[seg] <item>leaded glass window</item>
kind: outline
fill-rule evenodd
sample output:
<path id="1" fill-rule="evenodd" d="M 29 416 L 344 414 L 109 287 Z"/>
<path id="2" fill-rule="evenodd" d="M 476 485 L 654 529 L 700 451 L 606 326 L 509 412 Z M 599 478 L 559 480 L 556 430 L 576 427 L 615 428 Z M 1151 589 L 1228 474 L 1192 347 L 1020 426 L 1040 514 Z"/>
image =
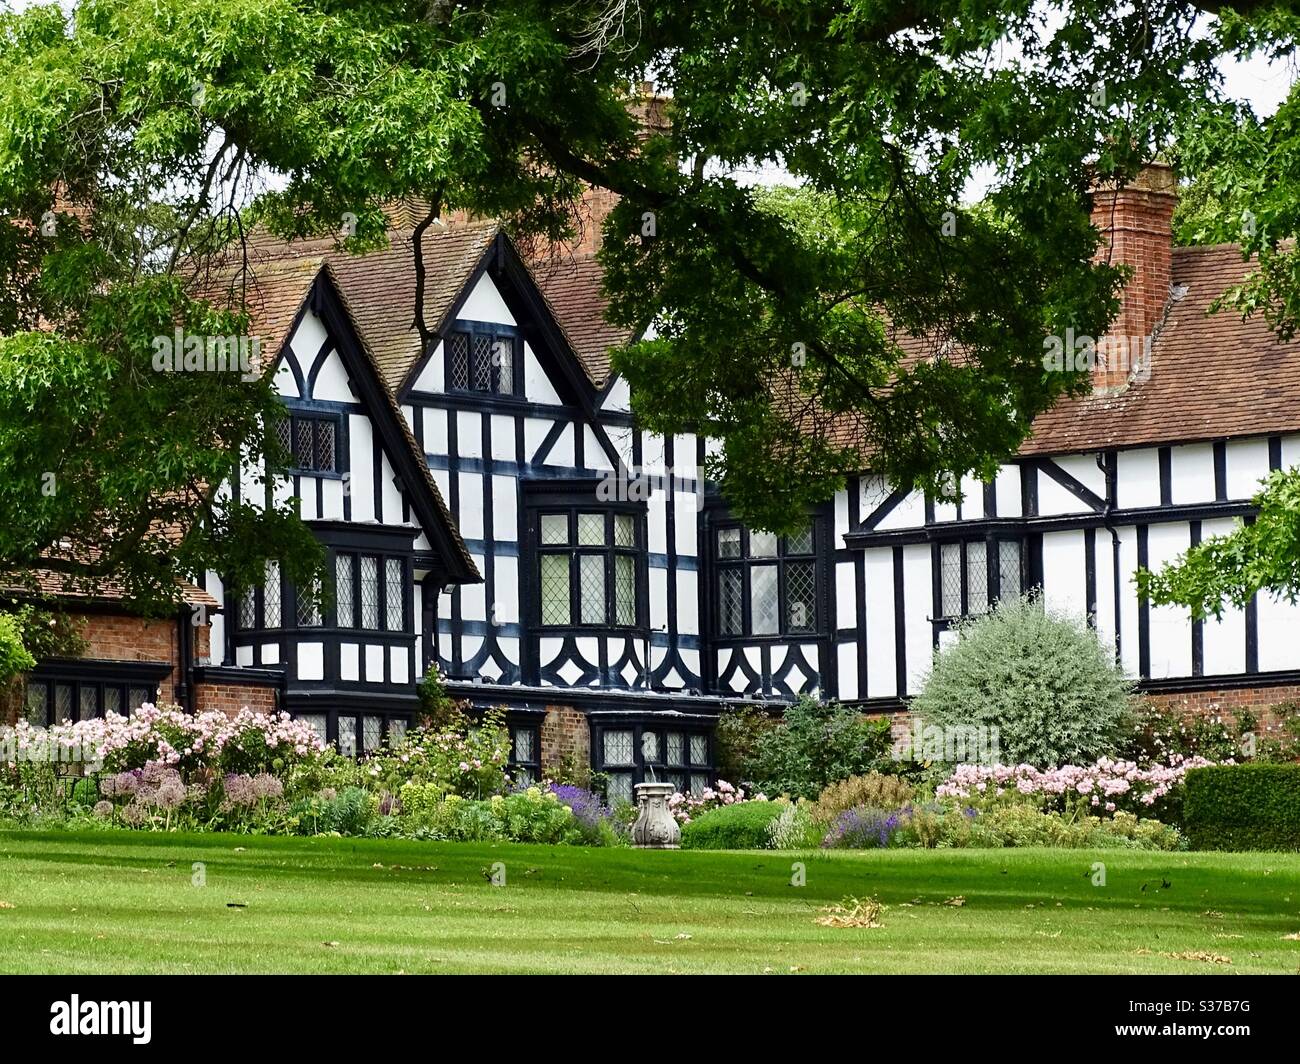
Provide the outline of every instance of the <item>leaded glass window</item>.
<path id="1" fill-rule="evenodd" d="M 309 726 L 323 744 L 327 740 L 327 722 L 325 714 L 299 714 L 296 719 Z"/>
<path id="2" fill-rule="evenodd" d="M 403 567 L 400 559 L 390 557 L 385 560 L 386 576 L 386 600 L 385 604 L 386 620 L 386 628 L 391 631 L 400 631 L 404 626 Z"/>
<path id="3" fill-rule="evenodd" d="M 689 741 L 690 761 L 691 765 L 705 765 L 709 764 L 708 755 L 708 741 L 707 736 L 699 734 L 692 734 Z"/>
<path id="4" fill-rule="evenodd" d="M 685 763 L 683 735 L 677 732 L 669 732 L 666 736 L 666 755 L 665 759 L 668 764 L 677 765 Z"/>
<path id="5" fill-rule="evenodd" d="M 644 731 L 642 734 L 642 756 L 644 761 L 651 762 L 659 762 L 659 737 L 657 732 L 651 731 Z"/>
<path id="6" fill-rule="evenodd" d="M 104 694 L 104 710 L 105 714 L 109 713 L 122 714 L 122 702 L 123 690 L 115 686 L 105 687 Z"/>
<path id="7" fill-rule="evenodd" d="M 470 340 L 469 334 L 464 332 L 453 332 L 447 340 L 448 366 L 447 380 L 449 389 L 458 390 L 468 390 L 470 386 L 469 358 Z"/>
<path id="8" fill-rule="evenodd" d="M 322 622 L 319 601 L 319 588 L 313 585 L 305 593 L 300 592 L 297 597 L 297 607 L 296 611 L 297 623 L 299 627 L 312 627 L 319 626 Z"/>
<path id="9" fill-rule="evenodd" d="M 546 554 L 541 557 L 541 602 L 542 624 L 547 625 L 567 625 L 570 620 L 570 588 L 569 584 L 570 564 L 568 556 L 557 554 Z"/>
<path id="10" fill-rule="evenodd" d="M 340 753 L 348 757 L 355 757 L 357 753 L 357 717 L 340 715 L 338 719 L 338 744 Z"/>
<path id="11" fill-rule="evenodd" d="M 98 690 L 92 685 L 82 685 L 79 691 L 79 706 L 78 719 L 83 721 L 93 719 L 98 715 L 99 707 Z"/>
<path id="12" fill-rule="evenodd" d="M 151 692 L 149 688 L 145 687 L 131 687 L 128 693 L 128 710 L 132 712 L 137 709 L 142 705 L 151 701 L 156 696 L 156 692 Z"/>
<path id="13" fill-rule="evenodd" d="M 280 567 L 278 561 L 268 560 L 265 564 L 265 571 L 263 587 L 263 628 L 278 628 L 281 624 L 281 590 Z"/>
<path id="14" fill-rule="evenodd" d="M 288 465 L 288 472 L 297 474 L 334 473 L 339 472 L 339 432 L 340 420 L 337 415 L 312 411 L 292 410 L 276 426 L 277 439 Z"/>
<path id="15" fill-rule="evenodd" d="M 362 735 L 363 749 L 367 752 L 378 750 L 382 743 L 383 718 L 376 716 L 367 715 L 363 718 Z"/>
<path id="16" fill-rule="evenodd" d="M 1020 540 L 1001 538 L 981 538 L 940 543 L 936 548 L 936 562 L 939 580 L 937 618 L 949 620 L 985 612 L 990 603 L 1000 598 L 1015 598 L 1022 591 L 1022 544 Z"/>
<path id="17" fill-rule="evenodd" d="M 585 625 L 599 625 L 604 623 L 606 618 L 605 583 L 605 558 L 599 554 L 585 554 L 579 556 L 580 566 L 580 611 L 581 623 Z"/>
<path id="18" fill-rule="evenodd" d="M 605 730 L 602 734 L 602 751 L 604 764 L 609 766 L 633 765 L 633 732 L 629 730 Z"/>
<path id="19" fill-rule="evenodd" d="M 636 627 L 639 620 L 639 569 L 642 557 L 635 515 L 576 509 L 563 512 L 538 513 L 536 517 L 541 624 L 545 626 L 567 625 Z"/>
<path id="20" fill-rule="evenodd" d="M 406 720 L 394 718 L 389 720 L 388 731 L 388 738 L 390 747 L 398 744 L 404 739 L 407 728 L 407 724 Z"/>
<path id="21" fill-rule="evenodd" d="M 48 685 L 42 682 L 28 681 L 25 698 L 25 717 L 28 723 L 37 726 L 44 726 L 47 721 L 47 711 L 49 692 Z"/>
<path id="22" fill-rule="evenodd" d="M 337 623 L 339 627 L 351 627 L 355 625 L 354 604 L 354 588 L 353 581 L 354 555 L 339 553 L 335 560 L 335 591 Z"/>
<path id="23" fill-rule="evenodd" d="M 250 589 L 239 596 L 238 601 L 238 626 L 242 629 L 253 629 L 257 625 L 255 592 Z"/>
<path id="24" fill-rule="evenodd" d="M 517 360 L 517 341 L 514 335 L 488 324 L 475 324 L 469 329 L 456 330 L 448 334 L 445 345 L 447 386 L 449 390 L 472 391 L 506 395 L 515 393 L 515 368 Z"/>
<path id="25" fill-rule="evenodd" d="M 55 689 L 56 693 L 54 722 L 69 721 L 73 719 L 73 689 L 71 685 L 58 684 Z"/>
<path id="26" fill-rule="evenodd" d="M 361 627 L 367 629 L 379 629 L 379 605 L 378 560 L 375 556 L 362 555 L 360 559 L 360 581 Z"/>
<path id="27" fill-rule="evenodd" d="M 720 636 L 765 636 L 815 634 L 819 631 L 818 589 L 818 565 L 811 557 L 816 543 L 814 526 L 811 522 L 786 537 L 727 525 L 715 531 L 715 552 L 717 631 Z"/>

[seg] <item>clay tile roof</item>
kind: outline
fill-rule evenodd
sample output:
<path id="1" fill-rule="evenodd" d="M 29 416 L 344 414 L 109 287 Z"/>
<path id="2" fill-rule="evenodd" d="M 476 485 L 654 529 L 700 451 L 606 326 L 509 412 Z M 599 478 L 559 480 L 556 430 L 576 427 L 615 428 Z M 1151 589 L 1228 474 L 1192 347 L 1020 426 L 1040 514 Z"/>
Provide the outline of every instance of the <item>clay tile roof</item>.
<path id="1" fill-rule="evenodd" d="M 93 592 L 70 586 L 64 574 L 49 569 L 39 569 L 28 573 L 35 586 L 0 581 L 0 590 L 24 597 L 33 593 L 41 597 L 59 598 L 78 601 L 113 602 L 126 600 L 126 591 L 120 582 L 110 577 L 97 580 Z M 178 581 L 182 601 L 191 606 L 201 606 L 216 610 L 221 609 L 218 600 L 205 590 L 187 582 Z"/>
<path id="2" fill-rule="evenodd" d="M 1172 274 L 1174 288 L 1186 286 L 1186 294 L 1170 304 L 1169 312 L 1152 345 L 1150 379 L 1132 382 L 1122 392 L 1064 399 L 1034 422 L 1033 433 L 1020 450 L 1025 456 L 1300 431 L 1300 345 L 1281 344 L 1259 316 L 1244 321 L 1229 308 L 1209 315 L 1210 303 L 1253 271 L 1255 263 L 1243 261 L 1237 245 L 1174 248 Z"/>
<path id="3" fill-rule="evenodd" d="M 356 328 L 368 345 L 390 391 L 396 392 L 421 355 L 419 335 L 413 326 L 416 284 L 412 234 L 411 230 L 389 232 L 390 248 L 364 255 L 333 251 L 326 258 L 352 311 Z M 424 318 L 434 330 L 440 329 L 468 278 L 501 228 L 496 222 L 469 222 L 430 227 L 424 234 L 425 286 Z"/>
<path id="4" fill-rule="evenodd" d="M 537 284 L 588 376 L 597 387 L 604 386 L 610 374 L 610 349 L 630 342 L 634 337 L 632 330 L 610 324 L 604 317 L 608 303 L 601 291 L 602 274 L 600 265 L 592 254 L 566 255 L 534 260 L 530 266 Z"/>

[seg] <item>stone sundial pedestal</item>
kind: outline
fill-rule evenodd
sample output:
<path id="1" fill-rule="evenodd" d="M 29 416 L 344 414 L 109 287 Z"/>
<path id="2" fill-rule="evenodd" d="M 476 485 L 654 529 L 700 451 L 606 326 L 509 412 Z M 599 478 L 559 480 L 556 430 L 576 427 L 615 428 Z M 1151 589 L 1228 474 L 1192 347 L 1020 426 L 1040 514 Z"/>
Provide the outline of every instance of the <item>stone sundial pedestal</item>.
<path id="1" fill-rule="evenodd" d="M 670 782 L 647 782 L 635 786 L 638 815 L 632 829 L 633 844 L 635 848 L 677 849 L 680 842 L 680 829 L 669 809 L 667 803 L 675 788 Z"/>

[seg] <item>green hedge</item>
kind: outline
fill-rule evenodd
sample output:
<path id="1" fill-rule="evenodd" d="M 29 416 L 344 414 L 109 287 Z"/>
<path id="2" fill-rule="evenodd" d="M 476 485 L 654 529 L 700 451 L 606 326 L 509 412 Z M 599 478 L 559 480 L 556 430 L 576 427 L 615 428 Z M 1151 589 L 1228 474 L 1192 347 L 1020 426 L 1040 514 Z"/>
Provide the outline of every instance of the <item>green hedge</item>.
<path id="1" fill-rule="evenodd" d="M 718 807 L 701 814 L 685 825 L 682 830 L 681 846 L 685 849 L 765 849 L 771 846 L 767 827 L 780 813 L 782 806 L 778 802 L 751 801 L 728 806 Z"/>
<path id="2" fill-rule="evenodd" d="M 1187 772 L 1182 824 L 1194 849 L 1300 851 L 1300 764 L 1254 763 L 1200 768 Z"/>

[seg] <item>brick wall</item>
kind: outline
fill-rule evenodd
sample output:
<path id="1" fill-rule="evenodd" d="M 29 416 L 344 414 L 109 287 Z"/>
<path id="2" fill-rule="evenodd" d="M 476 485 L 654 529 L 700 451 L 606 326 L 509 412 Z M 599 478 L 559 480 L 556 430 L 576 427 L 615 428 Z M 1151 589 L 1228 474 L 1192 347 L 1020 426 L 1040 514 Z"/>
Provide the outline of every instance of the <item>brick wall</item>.
<path id="1" fill-rule="evenodd" d="M 195 710 L 200 713 L 211 710 L 218 710 L 229 716 L 235 716 L 242 708 L 247 707 L 259 713 L 269 713 L 278 709 L 278 690 L 271 686 L 235 684 L 200 683 L 195 686 Z"/>
<path id="2" fill-rule="evenodd" d="M 1271 709 L 1284 702 L 1300 702 L 1300 685 L 1270 687 L 1209 690 L 1191 692 L 1148 694 L 1143 696 L 1150 702 L 1188 717 L 1212 717 L 1221 716 L 1235 720 L 1240 711 L 1247 710 L 1255 717 L 1259 727 L 1266 729 L 1277 728 L 1279 717 Z"/>
<path id="3" fill-rule="evenodd" d="M 1111 325 L 1107 341 L 1122 343 L 1126 354 L 1133 353 L 1132 341 L 1149 339 L 1163 317 L 1169 300 L 1172 275 L 1172 218 L 1177 199 L 1175 177 L 1170 167 L 1152 164 L 1144 168 L 1131 183 L 1120 189 L 1102 186 L 1093 191 L 1091 221 L 1104 238 L 1096 256 L 1098 260 L 1132 267 L 1133 274 L 1123 290 L 1121 310 Z M 1093 372 L 1094 388 L 1101 390 L 1121 388 L 1128 382 L 1132 363 L 1112 357 L 1107 363 L 1100 358 Z"/>
<path id="4" fill-rule="evenodd" d="M 548 706 L 540 730 L 540 756 L 543 772 L 558 765 L 568 757 L 581 765 L 590 764 L 590 728 L 587 717 L 582 713 L 569 706 Z"/>
<path id="5" fill-rule="evenodd" d="M 147 618 L 126 614 L 96 614 L 74 617 L 87 644 L 82 657 L 107 660 L 166 662 L 172 666 L 171 674 L 162 682 L 160 698 L 164 701 L 176 701 L 176 687 L 181 680 L 177 619 L 173 618 Z M 210 624 L 191 627 L 195 659 L 208 656 L 210 642 Z"/>

